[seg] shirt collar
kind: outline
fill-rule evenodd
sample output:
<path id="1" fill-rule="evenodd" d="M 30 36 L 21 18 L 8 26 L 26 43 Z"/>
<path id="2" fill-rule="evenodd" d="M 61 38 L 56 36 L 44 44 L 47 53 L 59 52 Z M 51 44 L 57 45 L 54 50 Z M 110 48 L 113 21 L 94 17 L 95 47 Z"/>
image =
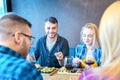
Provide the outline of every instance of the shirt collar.
<path id="1" fill-rule="evenodd" d="M 0 46 L 0 53 L 6 54 L 19 58 L 25 58 L 20 55 L 20 54 L 13 50 L 5 46 L 1 45 Z"/>

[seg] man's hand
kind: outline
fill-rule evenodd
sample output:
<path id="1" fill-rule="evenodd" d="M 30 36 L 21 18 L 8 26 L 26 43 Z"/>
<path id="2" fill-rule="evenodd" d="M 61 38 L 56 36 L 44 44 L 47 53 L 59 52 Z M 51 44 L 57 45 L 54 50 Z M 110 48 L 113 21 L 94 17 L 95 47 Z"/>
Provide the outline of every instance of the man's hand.
<path id="1" fill-rule="evenodd" d="M 62 52 L 58 52 L 56 53 L 55 54 L 56 58 L 59 60 L 63 60 L 63 56 Z"/>

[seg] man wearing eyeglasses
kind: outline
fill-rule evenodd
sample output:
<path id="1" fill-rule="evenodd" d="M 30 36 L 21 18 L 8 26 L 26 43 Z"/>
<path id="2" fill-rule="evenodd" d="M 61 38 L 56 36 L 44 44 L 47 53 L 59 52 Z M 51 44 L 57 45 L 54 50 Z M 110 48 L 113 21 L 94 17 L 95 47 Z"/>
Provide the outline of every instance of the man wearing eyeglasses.
<path id="1" fill-rule="evenodd" d="M 33 38 L 30 29 L 31 28 L 31 24 L 25 19 L 13 13 L 9 13 L 0 18 L 0 79 L 3 80 L 42 80 L 42 77 L 40 72 L 36 69 L 34 65 L 26 60 L 26 57 L 28 52 L 31 47 L 31 42 L 30 42 L 32 38 Z"/>

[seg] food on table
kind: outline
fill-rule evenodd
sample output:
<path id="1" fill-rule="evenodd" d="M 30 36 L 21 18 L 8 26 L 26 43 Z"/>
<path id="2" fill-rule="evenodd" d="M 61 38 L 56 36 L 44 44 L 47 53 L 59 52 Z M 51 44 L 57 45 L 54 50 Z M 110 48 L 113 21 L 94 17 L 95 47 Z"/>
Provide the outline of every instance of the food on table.
<path id="1" fill-rule="evenodd" d="M 59 69 L 58 72 L 68 72 L 68 70 L 64 67 L 63 67 Z"/>
<path id="2" fill-rule="evenodd" d="M 73 68 L 71 71 L 71 73 L 73 73 L 77 72 L 77 69 Z"/>
<path id="3" fill-rule="evenodd" d="M 45 68 L 41 69 L 41 72 L 47 73 L 51 72 L 55 70 L 55 67 L 43 67 Z"/>
<path id="4" fill-rule="evenodd" d="M 79 69 L 75 72 L 80 73 L 81 73 L 85 70 L 83 69 Z"/>

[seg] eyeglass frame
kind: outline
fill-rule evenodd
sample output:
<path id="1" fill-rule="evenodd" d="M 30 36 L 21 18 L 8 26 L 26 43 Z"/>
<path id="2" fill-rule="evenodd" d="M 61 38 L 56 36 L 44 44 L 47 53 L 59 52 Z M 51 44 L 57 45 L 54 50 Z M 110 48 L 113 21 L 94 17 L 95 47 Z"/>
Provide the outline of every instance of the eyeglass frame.
<path id="1" fill-rule="evenodd" d="M 35 37 L 28 35 L 24 33 L 21 33 L 22 35 L 29 38 L 31 44 L 35 43 L 34 42 Z M 11 35 L 14 36 L 15 36 L 15 34 Z"/>
<path id="2" fill-rule="evenodd" d="M 24 33 L 20 33 L 23 35 L 29 38 L 30 38 L 31 41 L 31 38 L 35 39 L 35 37 L 28 35 Z"/>

